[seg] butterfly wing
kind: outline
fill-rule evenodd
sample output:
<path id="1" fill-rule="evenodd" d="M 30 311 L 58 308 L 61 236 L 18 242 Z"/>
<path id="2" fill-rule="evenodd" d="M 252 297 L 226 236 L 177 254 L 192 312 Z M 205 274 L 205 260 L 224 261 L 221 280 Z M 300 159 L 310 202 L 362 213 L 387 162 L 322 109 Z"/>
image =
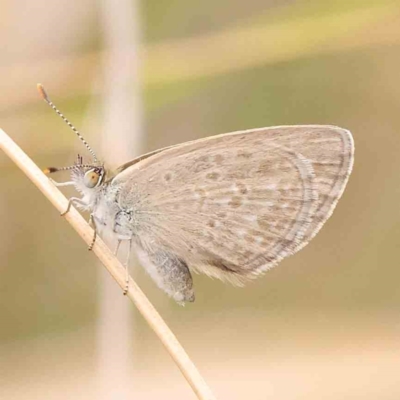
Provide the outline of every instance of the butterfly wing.
<path id="1" fill-rule="evenodd" d="M 165 149 L 131 164 L 116 175 L 110 184 L 120 187 L 119 198 L 120 207 L 131 211 L 134 215 L 132 228 L 141 248 L 150 254 L 161 249 L 184 261 L 192 269 L 237 283 L 257 275 L 273 266 L 285 257 L 299 250 L 316 234 L 331 214 L 344 189 L 352 168 L 354 149 L 350 132 L 340 128 L 329 126 L 283 126 L 230 133 L 186 143 Z"/>

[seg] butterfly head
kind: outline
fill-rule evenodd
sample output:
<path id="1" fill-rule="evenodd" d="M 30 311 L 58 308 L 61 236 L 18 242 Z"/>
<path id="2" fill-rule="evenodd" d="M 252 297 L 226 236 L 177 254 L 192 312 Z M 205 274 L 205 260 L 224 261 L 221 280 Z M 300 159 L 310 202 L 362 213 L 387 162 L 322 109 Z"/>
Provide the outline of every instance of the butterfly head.
<path id="1" fill-rule="evenodd" d="M 53 167 L 46 168 L 44 171 L 47 174 L 63 171 L 71 171 L 71 180 L 77 190 L 83 194 L 87 194 L 88 195 L 92 192 L 102 187 L 106 180 L 107 171 L 103 164 L 94 163 L 88 164 L 83 163 L 83 159 L 82 156 L 78 155 L 77 161 L 71 166 L 57 168 Z"/>
<path id="2" fill-rule="evenodd" d="M 83 180 L 84 186 L 90 189 L 92 189 L 101 186 L 104 180 L 105 175 L 105 171 L 103 167 L 95 167 L 85 172 Z"/>
<path id="3" fill-rule="evenodd" d="M 38 91 L 43 99 L 63 120 L 75 133 L 92 156 L 93 161 L 89 164 L 83 163 L 83 157 L 78 154 L 77 161 L 71 166 L 58 168 L 52 167 L 46 169 L 43 171 L 47 174 L 61 171 L 70 170 L 72 181 L 77 189 L 82 193 L 86 194 L 92 190 L 100 187 L 104 184 L 106 176 L 106 170 L 103 163 L 99 162 L 95 153 L 80 133 L 58 109 L 49 98 L 42 85 L 38 83 Z"/>
<path id="4" fill-rule="evenodd" d="M 92 164 L 84 164 L 82 156 L 78 155 L 76 163 L 71 167 L 66 167 L 71 169 L 71 176 L 72 180 L 77 188 L 81 192 L 86 192 L 95 189 L 100 188 L 104 184 L 106 176 L 106 170 L 103 164 L 94 163 Z"/>

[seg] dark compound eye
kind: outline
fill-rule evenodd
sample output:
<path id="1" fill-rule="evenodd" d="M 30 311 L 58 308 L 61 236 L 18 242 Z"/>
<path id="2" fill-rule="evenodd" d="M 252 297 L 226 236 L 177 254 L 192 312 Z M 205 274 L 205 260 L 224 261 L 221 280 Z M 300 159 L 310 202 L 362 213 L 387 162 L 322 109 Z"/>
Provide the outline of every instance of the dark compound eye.
<path id="1" fill-rule="evenodd" d="M 91 188 L 93 188 L 97 186 L 100 182 L 101 173 L 100 172 L 98 169 L 92 169 L 85 173 L 84 179 L 84 183 L 86 187 Z"/>

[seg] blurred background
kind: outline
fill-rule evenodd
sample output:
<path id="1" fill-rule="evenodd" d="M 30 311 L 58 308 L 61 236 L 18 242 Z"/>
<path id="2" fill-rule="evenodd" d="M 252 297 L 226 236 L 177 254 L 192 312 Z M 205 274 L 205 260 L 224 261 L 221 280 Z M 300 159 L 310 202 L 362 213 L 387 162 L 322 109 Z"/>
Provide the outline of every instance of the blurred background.
<path id="1" fill-rule="evenodd" d="M 37 95 L 36 82 L 43 83 L 53 100 L 109 165 L 122 164 L 135 154 L 192 139 L 243 129 L 284 124 L 335 124 L 352 130 L 356 146 L 355 168 L 345 192 L 332 218 L 306 248 L 245 288 L 236 288 L 202 276 L 195 276 L 196 302 L 182 308 L 166 297 L 139 266 L 132 266 L 133 275 L 182 343 L 219 399 L 400 399 L 400 335 L 399 247 L 400 103 L 400 7 L 396 0 L 310 0 L 184 1 L 89 0 L 81 2 L 4 0 L 0 7 L 0 104 L 1 126 L 41 167 L 72 165 L 77 152 L 87 155 L 75 136 Z M 0 261 L 0 398 L 5 399 L 120 399 L 197 398 L 154 334 L 78 237 L 44 197 L 4 154 L 0 154 Z"/>

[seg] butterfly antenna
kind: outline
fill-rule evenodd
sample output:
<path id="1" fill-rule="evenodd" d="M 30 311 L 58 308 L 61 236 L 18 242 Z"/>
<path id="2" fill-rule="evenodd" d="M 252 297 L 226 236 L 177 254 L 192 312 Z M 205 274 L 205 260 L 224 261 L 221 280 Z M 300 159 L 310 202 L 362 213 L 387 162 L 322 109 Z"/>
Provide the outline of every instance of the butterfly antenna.
<path id="1" fill-rule="evenodd" d="M 75 133 L 82 142 L 93 157 L 95 163 L 99 162 L 98 161 L 95 153 L 80 133 L 69 121 L 58 109 L 54 104 L 49 98 L 44 88 L 41 84 L 37 84 L 37 88 L 40 95 L 45 102 L 60 116 L 63 120 Z"/>
<path id="2" fill-rule="evenodd" d="M 57 172 L 70 170 L 74 169 L 75 170 L 85 168 L 96 168 L 96 165 L 90 164 L 76 164 L 71 166 L 65 167 L 59 167 L 61 168 L 53 167 L 49 167 L 43 170 L 43 171 L 47 176 L 47 174 L 51 174 Z"/>
<path id="3" fill-rule="evenodd" d="M 47 176 L 47 174 L 51 174 L 56 172 L 68 170 L 74 169 L 77 167 L 75 166 L 70 166 L 68 167 L 63 167 L 59 168 L 53 167 L 49 167 L 43 170 L 43 171 Z"/>

